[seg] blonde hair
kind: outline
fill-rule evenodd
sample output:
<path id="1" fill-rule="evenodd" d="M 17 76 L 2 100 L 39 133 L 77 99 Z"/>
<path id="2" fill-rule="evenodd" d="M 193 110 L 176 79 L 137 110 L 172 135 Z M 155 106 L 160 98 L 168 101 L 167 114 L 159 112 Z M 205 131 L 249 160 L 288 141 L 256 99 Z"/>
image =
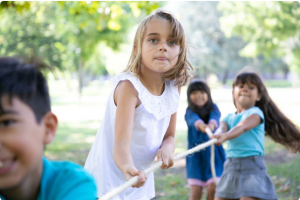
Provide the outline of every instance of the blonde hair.
<path id="1" fill-rule="evenodd" d="M 131 55 L 126 69 L 124 70 L 127 72 L 132 72 L 137 75 L 139 75 L 141 70 L 142 60 L 142 54 L 141 56 L 142 48 L 142 43 L 147 26 L 150 21 L 154 19 L 163 19 L 169 21 L 171 24 L 171 32 L 172 36 L 176 42 L 180 45 L 180 53 L 178 56 L 178 60 L 175 66 L 170 70 L 164 73 L 162 77 L 166 80 L 175 80 L 175 85 L 182 86 L 186 85 L 189 80 L 191 76 L 188 71 L 194 69 L 190 63 L 187 59 L 188 48 L 186 44 L 185 36 L 184 31 L 179 21 L 171 14 L 161 10 L 157 10 L 145 18 L 140 24 L 137 30 L 135 35 L 134 42 Z"/>

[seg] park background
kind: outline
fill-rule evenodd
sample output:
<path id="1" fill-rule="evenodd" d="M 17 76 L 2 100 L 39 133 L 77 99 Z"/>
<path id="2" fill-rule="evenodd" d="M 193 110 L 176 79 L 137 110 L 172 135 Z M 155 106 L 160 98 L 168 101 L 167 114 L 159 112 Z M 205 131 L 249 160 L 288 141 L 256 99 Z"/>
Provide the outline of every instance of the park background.
<path id="1" fill-rule="evenodd" d="M 103 116 L 108 96 L 112 89 L 109 78 L 125 70 L 131 52 L 133 39 L 138 23 L 156 8 L 169 11 L 175 15 L 183 25 L 190 51 L 189 59 L 194 67 L 193 78 L 205 80 L 211 88 L 214 102 L 219 106 L 222 116 L 235 111 L 231 94 L 232 79 L 240 70 L 247 69 L 259 73 L 267 87 L 271 97 L 283 112 L 296 124 L 300 126 L 299 114 L 300 110 L 300 5 L 299 1 L 273 2 L 162 2 L 157 1 L 119 2 L 108 1 L 96 2 L 89 1 L 77 2 L 24 2 L 0 1 L 0 56 L 37 56 L 53 67 L 52 72 L 45 72 L 49 83 L 53 112 L 58 116 L 59 125 L 55 141 L 47 147 L 45 155 L 52 160 L 70 160 L 83 166 Z M 280 145 L 266 138 L 265 147 L 266 153 L 265 160 L 275 185 L 280 200 L 297 200 L 300 196 L 300 156 L 289 152 Z M 163 171 L 159 169 L 156 173 L 156 199 L 165 200 L 181 200 L 188 199 L 189 191 L 186 180 L 185 167 L 185 160 L 181 159 L 173 168 Z M 187 101 L 185 85 L 182 90 L 176 130 L 176 153 L 185 151 L 187 147 L 187 129 L 184 117 Z"/>

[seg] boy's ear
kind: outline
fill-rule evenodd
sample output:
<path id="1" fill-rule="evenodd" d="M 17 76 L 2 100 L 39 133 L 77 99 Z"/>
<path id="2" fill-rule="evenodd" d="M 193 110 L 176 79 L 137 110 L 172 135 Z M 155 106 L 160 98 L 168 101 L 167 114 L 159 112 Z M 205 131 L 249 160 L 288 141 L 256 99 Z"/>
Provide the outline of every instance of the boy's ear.
<path id="1" fill-rule="evenodd" d="M 45 129 L 43 130 L 45 131 L 44 136 L 44 144 L 48 144 L 52 142 L 55 136 L 57 128 L 58 121 L 56 115 L 51 112 L 49 112 L 44 116 L 43 120 L 44 126 Z"/>

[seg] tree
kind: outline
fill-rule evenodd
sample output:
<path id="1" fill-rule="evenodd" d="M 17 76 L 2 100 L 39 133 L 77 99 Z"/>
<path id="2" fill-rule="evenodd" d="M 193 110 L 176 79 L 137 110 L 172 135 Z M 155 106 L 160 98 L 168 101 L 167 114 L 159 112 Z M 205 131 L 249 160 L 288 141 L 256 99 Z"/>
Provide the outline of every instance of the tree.
<path id="1" fill-rule="evenodd" d="M 210 73 L 214 73 L 220 76 L 224 85 L 229 75 L 245 66 L 249 61 L 249 59 L 241 57 L 238 53 L 246 44 L 238 37 L 234 37 L 226 38 L 220 27 L 219 18 L 221 17 L 222 13 L 217 10 L 218 2 L 184 2 L 176 5 L 171 4 L 172 8 L 178 16 L 184 28 L 191 53 L 190 59 L 195 68 L 196 74 L 202 78 L 206 78 L 206 75 Z M 186 9 L 182 9 L 183 6 Z"/>
<path id="2" fill-rule="evenodd" d="M 155 2 L 115 2 L 110 1 L 106 2 L 31 2 L 25 3 L 5 2 L 1 2 L 0 7 L 0 14 L 1 18 L 0 27 L 0 54 L 5 55 L 25 54 L 39 56 L 43 58 L 52 65 L 63 70 L 73 70 L 78 72 L 79 88 L 80 94 L 82 87 L 82 81 L 85 62 L 89 60 L 94 53 L 96 48 L 99 43 L 105 43 L 105 45 L 113 49 L 118 50 L 119 46 L 126 39 L 127 31 L 140 20 L 140 18 L 151 12 L 151 11 L 160 7 L 161 3 Z"/>
<path id="3" fill-rule="evenodd" d="M 277 2 L 221 2 L 219 8 L 223 13 L 224 16 L 220 19 L 222 29 L 228 37 L 234 35 L 242 37 L 244 41 L 249 42 L 241 52 L 241 55 L 253 58 L 258 55 L 263 55 L 268 60 L 275 57 L 280 58 L 284 56 L 285 58 L 283 61 L 287 63 L 292 67 L 300 67 L 300 3 L 296 1 L 292 2 L 285 2 L 279 1 Z M 281 67 L 286 70 L 286 64 Z"/>
<path id="4" fill-rule="evenodd" d="M 59 55 L 59 51 L 54 45 L 62 39 L 57 37 L 52 22 L 47 20 L 55 15 L 51 12 L 44 12 L 47 6 L 52 6 L 48 3 L 43 4 L 39 4 L 35 2 L 30 5 L 26 3 L 18 6 L 25 6 L 25 8 L 16 6 L 8 6 L 3 9 L 2 4 L 5 2 L 1 2 L 1 6 L 2 10 L 0 14 L 1 15 L 0 28 L 0 55 L 4 55 L 8 56 L 17 55 L 38 56 L 44 58 L 46 58 L 47 62 L 53 66 L 60 68 L 62 67 L 61 62 Z"/>
<path id="5" fill-rule="evenodd" d="M 156 2 L 113 2 L 109 1 L 107 2 L 92 2 L 88 3 L 84 2 L 60 2 L 61 10 L 65 16 L 64 34 L 65 43 L 71 46 L 77 50 L 76 61 L 75 66 L 77 66 L 78 73 L 79 87 L 80 93 L 83 82 L 83 68 L 86 61 L 90 59 L 97 45 L 102 42 L 116 51 L 126 38 L 127 32 L 133 25 L 137 23 L 136 17 L 150 13 L 154 9 L 156 9 L 161 5 Z"/>

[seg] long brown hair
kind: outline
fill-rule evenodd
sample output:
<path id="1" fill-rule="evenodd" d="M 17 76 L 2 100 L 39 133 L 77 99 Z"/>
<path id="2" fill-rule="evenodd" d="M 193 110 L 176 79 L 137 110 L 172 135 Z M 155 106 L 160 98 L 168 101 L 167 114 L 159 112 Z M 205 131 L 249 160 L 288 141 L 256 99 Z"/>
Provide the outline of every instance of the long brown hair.
<path id="1" fill-rule="evenodd" d="M 142 43 L 147 26 L 151 20 L 156 19 L 168 20 L 171 24 L 171 32 L 173 39 L 177 42 L 180 47 L 180 53 L 178 57 L 178 60 L 174 68 L 163 74 L 163 78 L 166 80 L 175 80 L 175 85 L 181 86 L 186 85 L 191 76 L 188 71 L 194 68 L 192 66 L 187 59 L 188 48 L 186 44 L 185 36 L 183 28 L 178 20 L 174 16 L 164 11 L 158 10 L 148 16 L 142 21 L 138 27 L 134 40 L 132 51 L 127 67 L 125 71 L 129 72 L 133 72 L 134 74 L 139 75 L 141 69 L 142 61 L 141 55 Z"/>
<path id="2" fill-rule="evenodd" d="M 256 102 L 255 106 L 259 107 L 263 111 L 265 119 L 265 134 L 273 139 L 274 141 L 283 145 L 290 151 L 295 153 L 300 151 L 300 133 L 299 128 L 286 117 L 279 109 L 270 97 L 266 88 L 259 76 L 255 73 L 251 72 L 243 72 L 236 77 L 233 83 L 233 88 L 240 83 L 244 84 L 249 83 L 255 84 L 258 89 L 258 93 L 262 96 L 260 100 Z"/>

